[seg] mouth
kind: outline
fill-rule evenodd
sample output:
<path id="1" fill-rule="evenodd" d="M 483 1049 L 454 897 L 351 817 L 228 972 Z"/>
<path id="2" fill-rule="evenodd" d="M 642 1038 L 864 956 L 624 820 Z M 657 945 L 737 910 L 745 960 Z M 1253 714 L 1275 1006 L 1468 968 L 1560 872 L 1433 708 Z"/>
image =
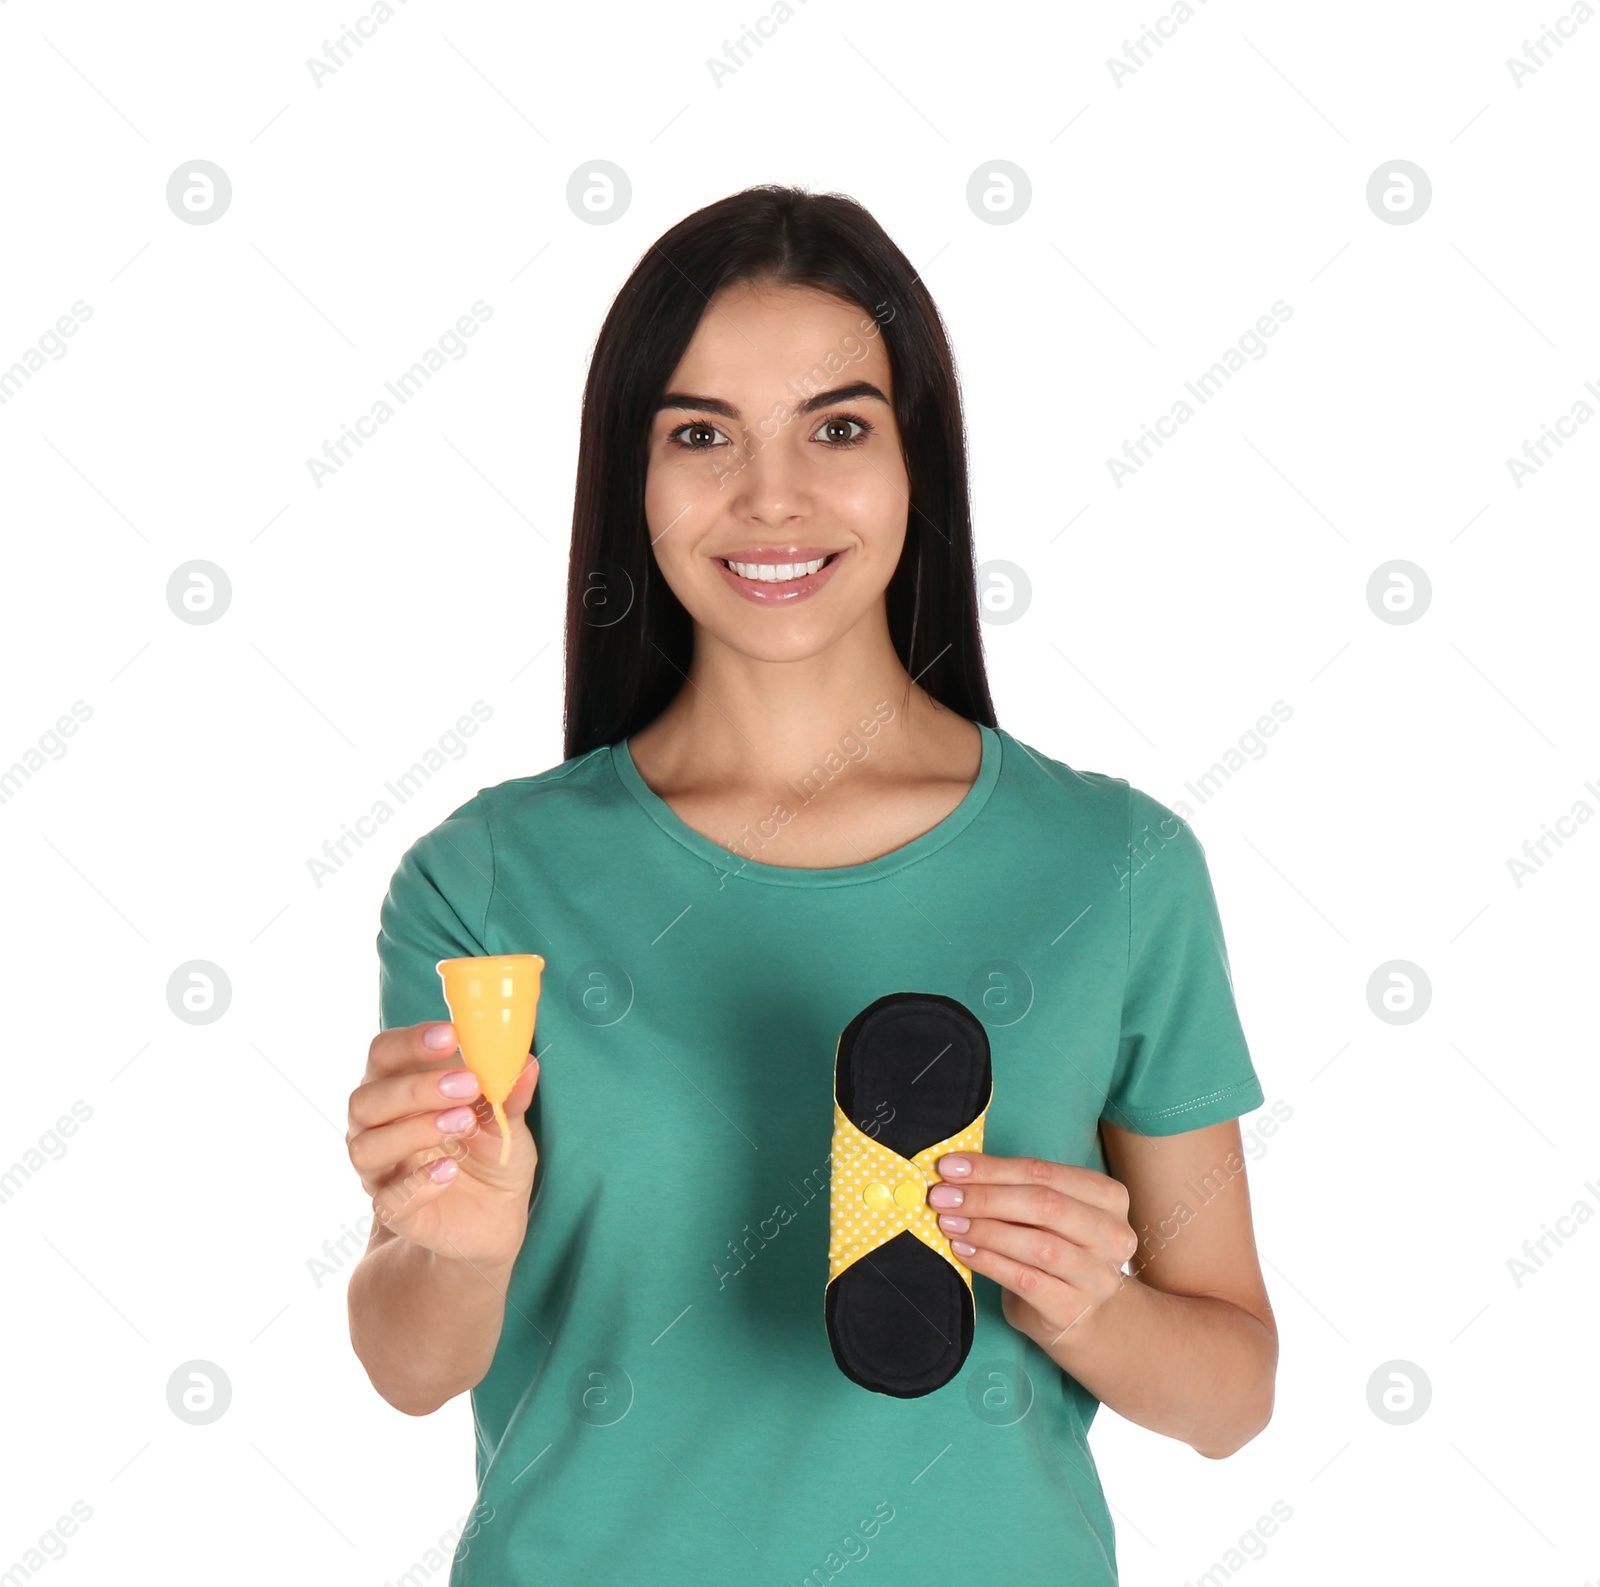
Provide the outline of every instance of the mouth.
<path id="1" fill-rule="evenodd" d="M 720 558 L 715 559 L 725 578 L 738 593 L 759 604 L 788 604 L 811 597 L 827 583 L 847 551 L 825 552 L 802 559 L 783 562 Z"/>

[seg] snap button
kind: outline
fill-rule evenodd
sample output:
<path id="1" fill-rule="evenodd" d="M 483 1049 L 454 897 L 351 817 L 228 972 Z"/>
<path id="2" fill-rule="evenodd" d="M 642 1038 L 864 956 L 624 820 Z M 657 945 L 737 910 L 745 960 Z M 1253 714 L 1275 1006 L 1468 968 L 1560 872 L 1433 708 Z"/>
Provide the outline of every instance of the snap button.
<path id="1" fill-rule="evenodd" d="M 899 1182 L 893 1192 L 894 1199 L 900 1207 L 908 1211 L 914 1211 L 925 1202 L 925 1186 L 915 1181 L 906 1179 Z"/>
<path id="2" fill-rule="evenodd" d="M 888 1207 L 894 1199 L 889 1187 L 881 1181 L 874 1181 L 866 1187 L 862 1193 L 862 1199 L 869 1207 L 880 1211 Z"/>

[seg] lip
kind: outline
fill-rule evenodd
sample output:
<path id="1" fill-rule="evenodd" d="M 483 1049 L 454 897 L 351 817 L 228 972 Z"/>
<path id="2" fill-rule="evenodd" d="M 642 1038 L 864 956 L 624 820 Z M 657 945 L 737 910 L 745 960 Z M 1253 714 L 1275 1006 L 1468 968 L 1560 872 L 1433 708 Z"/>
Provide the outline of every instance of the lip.
<path id="1" fill-rule="evenodd" d="M 800 547 L 776 550 L 746 551 L 729 554 L 731 560 L 768 565 L 816 560 L 821 557 L 831 557 L 824 567 L 812 574 L 780 584 L 766 583 L 735 574 L 719 557 L 713 559 L 723 579 L 740 595 L 756 604 L 771 606 L 787 605 L 810 598 L 826 585 L 848 550 L 834 552 L 822 547 Z"/>
<path id="2" fill-rule="evenodd" d="M 737 548 L 721 554 L 722 559 L 750 564 L 776 565 L 787 563 L 806 562 L 832 555 L 841 548 L 805 544 L 791 544 L 776 547 L 760 548 Z"/>

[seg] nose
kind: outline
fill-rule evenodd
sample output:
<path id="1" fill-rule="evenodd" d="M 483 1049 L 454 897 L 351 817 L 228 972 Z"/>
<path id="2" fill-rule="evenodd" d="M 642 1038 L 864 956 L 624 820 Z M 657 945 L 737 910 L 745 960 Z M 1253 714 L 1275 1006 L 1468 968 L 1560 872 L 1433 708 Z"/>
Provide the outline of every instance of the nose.
<path id="1" fill-rule="evenodd" d="M 720 488 L 730 493 L 730 512 L 742 521 L 753 521 L 771 525 L 786 525 L 811 513 L 812 493 L 803 462 L 794 452 L 788 426 L 767 437 L 754 429 L 723 477 Z"/>

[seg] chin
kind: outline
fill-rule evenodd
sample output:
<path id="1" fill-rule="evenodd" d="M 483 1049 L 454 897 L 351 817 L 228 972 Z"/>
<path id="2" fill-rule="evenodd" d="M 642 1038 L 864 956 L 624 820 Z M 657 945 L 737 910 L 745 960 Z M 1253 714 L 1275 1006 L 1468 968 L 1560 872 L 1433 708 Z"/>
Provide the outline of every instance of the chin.
<path id="1" fill-rule="evenodd" d="M 765 662 L 800 662 L 826 652 L 840 636 L 831 630 L 821 631 L 811 625 L 792 625 L 786 633 L 774 633 L 772 624 L 754 623 L 731 626 L 717 626 L 701 623 L 701 627 L 734 653 Z"/>

